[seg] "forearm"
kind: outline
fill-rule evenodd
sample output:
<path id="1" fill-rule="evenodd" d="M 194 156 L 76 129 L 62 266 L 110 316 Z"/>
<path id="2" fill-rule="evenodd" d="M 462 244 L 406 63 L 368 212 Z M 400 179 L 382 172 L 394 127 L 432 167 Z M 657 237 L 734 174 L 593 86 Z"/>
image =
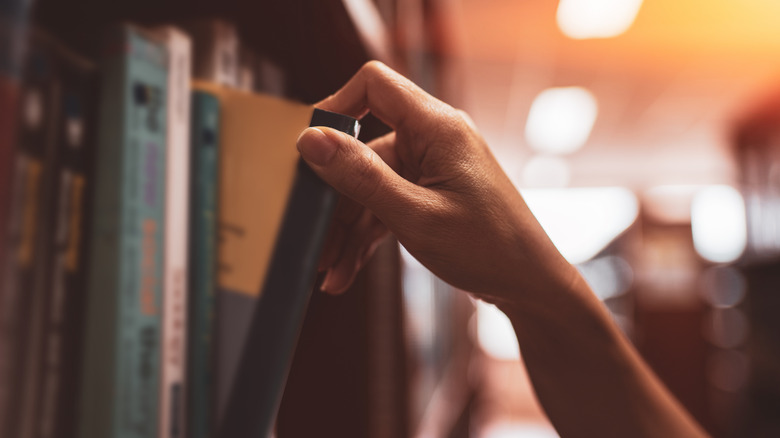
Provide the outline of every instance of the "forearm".
<path id="1" fill-rule="evenodd" d="M 375 223 L 386 226 L 413 255 L 440 278 L 487 301 L 498 304 L 512 320 L 528 370 L 540 401 L 560 433 L 565 436 L 701 436 L 700 429 L 660 384 L 617 329 L 576 271 L 560 256 L 470 120 L 460 112 L 429 95 L 409 81 L 377 61 L 366 64 L 342 89 L 318 104 L 321 108 L 362 118 L 369 110 L 394 131 L 369 145 L 334 130 L 310 128 L 301 135 L 297 144 L 303 158 L 320 177 L 346 196 L 334 221 L 351 233 L 333 233 L 329 239 L 330 250 L 321 268 L 328 270 L 327 290 L 336 294 L 346 289 L 376 240 Z"/>
<path id="2" fill-rule="evenodd" d="M 527 370 L 540 402 L 561 436 L 668 437 L 684 436 L 691 437 L 706 435 L 655 376 L 615 325 L 604 307 L 590 291 L 586 283 L 577 275 L 572 285 L 535 294 L 517 303 L 500 305 L 513 323 Z"/>

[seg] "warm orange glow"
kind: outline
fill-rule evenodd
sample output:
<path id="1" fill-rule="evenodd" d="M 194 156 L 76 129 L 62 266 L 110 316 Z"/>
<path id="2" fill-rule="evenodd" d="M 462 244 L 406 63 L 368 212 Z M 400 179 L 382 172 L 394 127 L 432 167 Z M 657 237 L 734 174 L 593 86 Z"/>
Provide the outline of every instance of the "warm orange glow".
<path id="1" fill-rule="evenodd" d="M 454 56 L 464 68 L 464 107 L 482 129 L 493 148 L 503 151 L 521 150 L 510 159 L 529 160 L 532 146 L 527 140 L 521 120 L 527 120 L 534 97 L 549 87 L 587 87 L 598 98 L 599 116 L 586 146 L 569 156 L 571 186 L 623 184 L 640 191 L 657 185 L 678 184 L 732 184 L 735 169 L 725 151 L 729 142 L 725 132 L 737 115 L 780 82 L 780 1 L 770 0 L 644 0 L 632 27 L 614 38 L 574 40 L 565 36 L 558 27 L 556 17 L 558 2 L 543 0 L 494 0 L 490 2 L 462 0 L 459 13 L 462 47 Z"/>
<path id="2" fill-rule="evenodd" d="M 724 57 L 742 50 L 754 53 L 769 51 L 776 53 L 780 46 L 780 28 L 777 21 L 780 16 L 780 2 L 772 0 L 657 0 L 646 2 L 639 14 L 633 28 L 626 35 L 627 43 L 638 44 L 650 48 L 654 46 L 678 50 L 711 52 Z"/>
<path id="3" fill-rule="evenodd" d="M 649 0 L 644 2 L 631 28 L 620 36 L 606 40 L 570 41 L 557 30 L 556 19 L 557 3 L 545 0 L 531 0 L 520 2 L 512 0 L 496 0 L 489 2 L 474 0 L 462 0 L 461 11 L 465 48 L 470 53 L 493 58 L 514 58 L 518 51 L 560 49 L 563 44 L 580 48 L 608 50 L 613 54 L 637 59 L 637 55 L 652 53 L 671 55 L 676 54 L 739 56 L 746 54 L 775 54 L 780 52 L 780 27 L 777 22 L 780 15 L 780 2 L 773 0 Z"/>

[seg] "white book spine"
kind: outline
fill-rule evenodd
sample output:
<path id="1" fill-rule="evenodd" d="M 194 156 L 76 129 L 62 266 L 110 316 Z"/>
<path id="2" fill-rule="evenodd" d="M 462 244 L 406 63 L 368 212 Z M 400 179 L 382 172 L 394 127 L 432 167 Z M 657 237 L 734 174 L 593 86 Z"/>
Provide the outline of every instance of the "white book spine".
<path id="1" fill-rule="evenodd" d="M 190 151 L 189 138 L 190 116 L 192 47 L 191 38 L 174 27 L 163 27 L 155 30 L 165 43 L 169 53 L 169 70 L 167 96 L 167 148 L 165 244 L 162 333 L 159 438 L 185 437 L 186 339 L 188 290 L 187 285 L 188 221 L 190 183 L 189 178 Z"/>
<path id="2" fill-rule="evenodd" d="M 255 88 L 255 73 L 256 57 L 253 52 L 242 47 L 240 47 L 239 53 L 240 55 L 238 77 L 238 88 L 242 90 L 252 92 Z"/>
<path id="3" fill-rule="evenodd" d="M 235 88 L 239 87 L 240 83 L 240 46 L 238 34 L 236 29 L 232 24 L 221 22 L 217 22 L 214 35 L 214 41 L 212 57 L 214 73 L 213 74 L 213 80 L 218 83 Z"/>

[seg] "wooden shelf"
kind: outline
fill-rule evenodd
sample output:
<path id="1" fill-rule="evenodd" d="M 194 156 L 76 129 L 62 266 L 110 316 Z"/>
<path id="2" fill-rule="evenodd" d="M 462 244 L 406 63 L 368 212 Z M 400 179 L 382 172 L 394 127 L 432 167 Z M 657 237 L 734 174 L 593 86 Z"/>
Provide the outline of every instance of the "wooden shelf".
<path id="1" fill-rule="evenodd" d="M 347 294 L 336 298 L 315 292 L 307 313 L 278 420 L 278 436 L 366 436 L 374 438 L 408 436 L 412 429 L 409 390 L 407 346 L 405 336 L 400 256 L 397 241 L 388 241 L 382 246 Z M 279 66 L 285 77 L 286 97 L 308 103 L 319 101 L 339 88 L 368 60 L 378 59 L 401 71 L 409 70 L 400 65 L 392 29 L 384 23 L 375 2 L 371 0 L 289 0 L 270 2 L 233 0 L 36 0 L 32 21 L 80 53 L 97 60 L 105 29 L 118 22 L 129 22 L 145 26 L 179 23 L 195 19 L 221 19 L 234 24 L 239 31 L 241 43 Z M 446 412 L 454 399 L 459 411 L 467 404 L 469 393 L 458 386 L 465 371 L 459 365 L 447 373 L 436 396 L 436 410 L 426 414 L 421 430 L 451 429 L 458 418 Z M 365 141 L 387 132 L 388 128 L 370 115 L 362 121 L 361 139 Z"/>
<path id="2" fill-rule="evenodd" d="M 276 2 L 250 2 L 239 0 L 206 1 L 202 0 L 123 0 L 107 2 L 99 0 L 39 0 L 34 11 L 34 21 L 54 33 L 67 44 L 85 54 L 95 56 L 99 47 L 101 31 L 108 25 L 122 20 L 148 25 L 162 23 L 174 23 L 197 18 L 222 18 L 237 25 L 243 43 L 279 64 L 285 73 L 289 88 L 289 97 L 309 103 L 316 102 L 336 90 L 368 60 L 379 59 L 392 64 L 392 52 L 387 29 L 379 18 L 376 8 L 370 0 L 319 0 L 315 2 L 303 0 L 288 0 Z M 357 24 L 355 20 L 363 20 L 370 16 L 368 24 Z"/>

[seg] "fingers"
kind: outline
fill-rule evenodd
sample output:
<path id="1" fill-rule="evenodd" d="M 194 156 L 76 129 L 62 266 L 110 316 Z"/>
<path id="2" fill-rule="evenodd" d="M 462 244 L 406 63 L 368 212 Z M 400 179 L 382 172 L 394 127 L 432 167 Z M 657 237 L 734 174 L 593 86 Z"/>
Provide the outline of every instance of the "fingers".
<path id="1" fill-rule="evenodd" d="M 423 127 L 434 120 L 436 114 L 432 110 L 444 106 L 442 102 L 428 94 L 412 82 L 380 62 L 376 61 L 368 62 L 337 92 L 315 105 L 320 108 L 349 115 L 354 117 L 361 118 L 369 111 L 393 129 L 397 130 L 407 123 L 413 123 Z"/>
<path id="2" fill-rule="evenodd" d="M 343 250 L 344 244 L 350 230 L 350 226 L 338 221 L 334 219 L 330 226 L 324 247 L 318 263 L 318 271 L 320 272 L 327 271 L 330 267 L 334 265 Z"/>
<path id="3" fill-rule="evenodd" d="M 329 228 L 327 236 L 318 267 L 318 271 L 323 271 L 332 266 L 340 255 L 344 245 L 346 238 L 352 227 L 364 211 L 364 207 L 345 196 L 341 196 L 335 211 L 334 216 Z"/>
<path id="4" fill-rule="evenodd" d="M 350 227 L 347 233 L 343 234 L 344 238 L 341 247 L 337 249 L 338 255 L 326 269 L 328 270 L 320 290 L 333 294 L 339 294 L 345 291 L 353 282 L 357 273 L 370 258 L 377 246 L 388 233 L 387 229 L 370 211 L 365 210 L 357 222 Z"/>
<path id="5" fill-rule="evenodd" d="M 333 129 L 324 128 L 308 128 L 299 137 L 297 145 L 302 157 L 320 177 L 340 192 L 360 204 L 369 208 L 382 218 L 397 215 L 397 210 L 410 201 L 410 197 L 418 196 L 419 188 L 401 177 L 373 150 L 355 138 Z M 383 151 L 383 154 L 388 155 L 390 151 Z"/>
<path id="6" fill-rule="evenodd" d="M 328 234 L 318 267 L 319 272 L 325 270 L 333 265 L 340 254 L 349 231 L 364 211 L 365 207 L 346 196 L 340 196 Z M 395 132 L 391 132 L 370 142 L 366 145 L 374 150 L 390 167 L 397 172 L 400 165 L 398 157 L 394 150 Z"/>
<path id="7" fill-rule="evenodd" d="M 404 221 L 413 204 L 419 204 L 427 195 L 427 190 L 404 179 L 405 173 L 395 147 L 396 131 L 428 132 L 442 122 L 442 113 L 452 111 L 450 107 L 426 93 L 410 81 L 379 62 L 369 62 L 341 89 L 315 106 L 320 108 L 361 118 L 370 112 L 395 131 L 366 145 L 354 138 L 329 128 L 309 128 L 302 133 L 298 140 L 298 148 L 302 157 L 321 178 L 343 194 L 320 261 L 320 268 L 329 270 L 321 288 L 332 293 L 342 293 L 353 281 L 357 272 L 373 252 L 377 244 L 387 233 L 387 227 L 393 229 Z"/>
<path id="8" fill-rule="evenodd" d="M 395 148 L 396 134 L 394 130 L 384 135 L 369 142 L 367 145 L 392 169 L 398 173 L 400 173 L 401 162 L 398 154 Z"/>

